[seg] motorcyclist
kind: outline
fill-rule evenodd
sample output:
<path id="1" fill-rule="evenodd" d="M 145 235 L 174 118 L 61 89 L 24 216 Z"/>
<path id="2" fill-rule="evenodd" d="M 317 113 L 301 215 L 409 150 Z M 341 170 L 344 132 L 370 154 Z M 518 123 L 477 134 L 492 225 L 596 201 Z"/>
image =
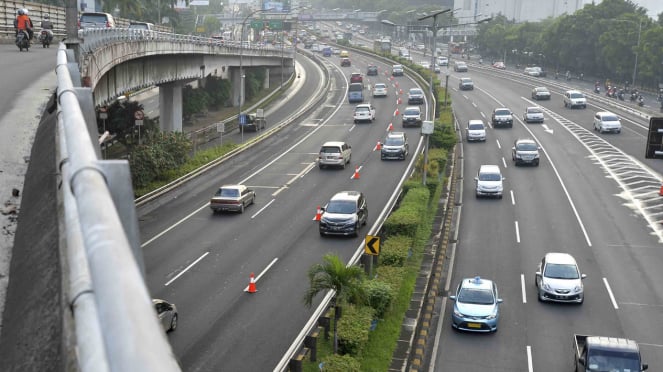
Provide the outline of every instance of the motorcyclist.
<path id="1" fill-rule="evenodd" d="M 47 41 L 49 45 L 53 38 L 53 31 L 52 31 L 54 27 L 52 22 L 50 21 L 50 17 L 48 14 L 44 14 L 42 22 L 41 20 L 41 28 L 42 30 L 40 36 L 40 41 L 45 42 L 43 41 Z M 43 40 L 44 36 L 48 40 Z"/>
<path id="2" fill-rule="evenodd" d="M 49 14 L 45 14 L 43 17 L 43 19 L 41 22 L 41 28 L 44 29 L 49 30 L 53 30 L 54 27 L 52 21 L 51 23 Z"/>
<path id="3" fill-rule="evenodd" d="M 29 18 L 27 9 L 19 9 L 17 17 L 15 21 L 16 25 L 17 33 L 21 31 L 27 32 L 29 40 L 32 40 L 33 36 L 33 24 L 31 19 Z"/>

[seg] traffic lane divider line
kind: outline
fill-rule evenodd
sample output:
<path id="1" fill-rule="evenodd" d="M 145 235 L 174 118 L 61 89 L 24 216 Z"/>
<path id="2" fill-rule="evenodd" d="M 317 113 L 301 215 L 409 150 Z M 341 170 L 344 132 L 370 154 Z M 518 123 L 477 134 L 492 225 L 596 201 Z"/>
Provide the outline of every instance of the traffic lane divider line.
<path id="1" fill-rule="evenodd" d="M 164 286 L 168 286 L 193 267 L 194 266 L 209 254 L 209 251 L 207 251 L 183 270 L 170 280 L 164 284 L 166 285 Z"/>
<path id="2" fill-rule="evenodd" d="M 278 261 L 278 258 L 274 258 L 263 270 L 259 275 L 255 277 L 255 283 L 257 283 L 264 274 Z M 244 292 L 248 292 L 249 286 L 247 285 L 244 290 Z"/>

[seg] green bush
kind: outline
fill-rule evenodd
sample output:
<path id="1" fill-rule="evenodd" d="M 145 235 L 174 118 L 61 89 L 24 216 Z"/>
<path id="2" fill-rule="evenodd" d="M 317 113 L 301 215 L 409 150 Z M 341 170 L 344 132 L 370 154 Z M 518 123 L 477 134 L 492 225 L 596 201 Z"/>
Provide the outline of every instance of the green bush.
<path id="1" fill-rule="evenodd" d="M 392 235 L 387 238 L 382 245 L 380 250 L 379 261 L 381 265 L 400 266 L 404 266 L 409 254 L 412 243 L 412 237 L 403 235 Z"/>
<path id="2" fill-rule="evenodd" d="M 132 153 L 131 161 L 130 163 L 131 167 L 132 181 L 135 188 L 141 188 L 146 186 L 151 182 L 155 180 L 167 179 L 168 172 L 178 168 L 188 160 L 188 152 L 191 147 L 190 142 L 183 133 L 164 133 L 160 132 L 151 137 L 147 144 L 136 147 Z"/>
<path id="3" fill-rule="evenodd" d="M 440 148 L 449 150 L 453 148 L 458 141 L 458 140 L 453 124 L 449 122 L 444 124 L 438 123 L 435 124 L 435 128 L 433 134 L 429 138 L 429 146 L 433 148 Z"/>
<path id="4" fill-rule="evenodd" d="M 391 290 L 394 297 L 398 295 L 406 270 L 404 267 L 388 266 L 379 266 L 376 270 L 376 276 L 373 280 L 385 283 L 388 285 Z"/>
<path id="5" fill-rule="evenodd" d="M 374 311 L 377 318 L 382 319 L 392 303 L 394 297 L 390 287 L 387 283 L 374 280 L 367 280 L 363 282 L 363 290 L 366 295 L 368 304 Z"/>
<path id="6" fill-rule="evenodd" d="M 182 96 L 183 118 L 191 118 L 194 114 L 202 112 L 207 110 L 210 99 L 209 95 L 205 90 L 192 88 L 190 85 L 185 85 L 182 90 Z"/>
<path id="7" fill-rule="evenodd" d="M 355 356 L 360 355 L 363 348 L 366 344 L 368 340 L 371 323 L 374 316 L 374 310 L 367 306 L 357 306 L 349 304 L 345 304 L 342 308 L 342 315 L 338 325 L 338 345 L 340 354 L 347 354 Z"/>
<path id="8" fill-rule="evenodd" d="M 332 355 L 325 356 L 322 360 L 323 365 L 321 371 L 328 372 L 360 372 L 360 362 L 356 359 L 349 355 L 340 355 L 330 354 Z"/>
<path id="9" fill-rule="evenodd" d="M 427 188 L 421 186 L 416 188 L 412 188 L 408 190 L 400 204 L 399 208 L 390 215 L 385 222 L 384 226 L 386 231 L 390 235 L 404 235 L 414 237 L 418 225 L 422 218 L 427 207 L 430 193 Z"/>

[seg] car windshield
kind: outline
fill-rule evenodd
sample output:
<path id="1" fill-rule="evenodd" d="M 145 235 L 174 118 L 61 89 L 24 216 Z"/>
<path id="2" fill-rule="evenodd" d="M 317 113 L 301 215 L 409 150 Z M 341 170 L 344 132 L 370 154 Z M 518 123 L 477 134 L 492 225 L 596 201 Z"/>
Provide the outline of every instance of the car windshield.
<path id="1" fill-rule="evenodd" d="M 424 93 L 421 90 L 417 89 L 411 89 L 410 92 L 411 95 L 421 95 Z"/>
<path id="2" fill-rule="evenodd" d="M 524 143 L 518 143 L 516 146 L 517 150 L 524 151 L 534 151 L 538 150 L 538 146 L 534 143 L 526 142 Z"/>
<path id="3" fill-rule="evenodd" d="M 355 113 L 366 112 L 367 112 L 370 110 L 366 107 L 358 107 L 355 109 Z"/>
<path id="4" fill-rule="evenodd" d="M 377 84 L 375 84 L 374 88 L 377 89 L 386 89 L 386 85 L 381 83 Z"/>
<path id="5" fill-rule="evenodd" d="M 584 98 L 583 94 L 581 93 L 571 93 L 570 96 L 572 98 Z"/>
<path id="6" fill-rule="evenodd" d="M 500 110 L 496 110 L 495 112 L 495 115 L 509 115 L 512 113 L 508 110 L 504 109 Z"/>
<path id="7" fill-rule="evenodd" d="M 385 140 L 385 145 L 390 146 L 398 146 L 403 145 L 404 141 L 405 140 L 401 137 L 387 137 L 386 142 Z"/>
<path id="8" fill-rule="evenodd" d="M 228 197 L 238 197 L 240 194 L 238 189 L 224 188 L 220 188 L 222 189 L 219 189 L 215 195 L 215 196 Z"/>
<path id="9" fill-rule="evenodd" d="M 575 265 L 569 264 L 548 264 L 545 269 L 544 276 L 548 278 L 559 279 L 578 279 L 579 277 L 578 271 Z"/>
<path id="10" fill-rule="evenodd" d="M 408 115 L 409 116 L 414 115 L 418 115 L 420 114 L 419 110 L 412 109 L 408 110 L 406 109 L 404 113 L 404 115 Z"/>
<path id="11" fill-rule="evenodd" d="M 331 146 L 325 146 L 321 148 L 321 153 L 339 153 L 341 152 L 339 147 Z"/>
<path id="12" fill-rule="evenodd" d="M 536 88 L 536 90 L 537 92 L 546 93 L 548 92 L 547 88 Z"/>
<path id="13" fill-rule="evenodd" d="M 81 23 L 106 23 L 107 20 L 105 15 L 83 15 L 81 18 Z"/>
<path id="14" fill-rule="evenodd" d="M 472 82 L 471 79 L 467 78 L 462 78 L 461 81 L 463 83 L 470 83 Z"/>
<path id="15" fill-rule="evenodd" d="M 349 91 L 362 91 L 363 89 L 363 85 L 360 83 L 354 83 L 349 85 Z"/>
<path id="16" fill-rule="evenodd" d="M 528 107 L 527 112 L 531 114 L 541 113 L 543 112 L 539 109 L 537 108 L 529 108 Z"/>
<path id="17" fill-rule="evenodd" d="M 500 181 L 501 179 L 501 175 L 497 173 L 480 173 L 479 176 L 479 180 L 484 181 Z"/>
<path id="18" fill-rule="evenodd" d="M 483 130 L 485 129 L 483 124 L 479 123 L 475 124 L 469 124 L 469 127 L 467 127 L 471 130 Z"/>
<path id="19" fill-rule="evenodd" d="M 602 121 L 607 122 L 619 121 L 619 118 L 617 116 L 607 115 L 605 117 L 604 115 Z"/>
<path id="20" fill-rule="evenodd" d="M 343 214 L 351 214 L 355 212 L 355 202 L 350 200 L 334 200 L 327 205 L 326 212 L 330 213 Z"/>
<path id="21" fill-rule="evenodd" d="M 596 350 L 592 349 L 588 354 L 587 359 L 587 371 L 598 372 L 606 372 L 611 371 L 628 372 L 641 371 L 641 366 L 636 353 L 630 352 L 611 351 L 601 350 Z"/>
<path id="22" fill-rule="evenodd" d="M 462 288 L 459 293 L 457 299 L 460 302 L 468 304 L 486 305 L 490 305 L 494 303 L 494 297 L 492 291 L 485 289 L 466 288 Z"/>

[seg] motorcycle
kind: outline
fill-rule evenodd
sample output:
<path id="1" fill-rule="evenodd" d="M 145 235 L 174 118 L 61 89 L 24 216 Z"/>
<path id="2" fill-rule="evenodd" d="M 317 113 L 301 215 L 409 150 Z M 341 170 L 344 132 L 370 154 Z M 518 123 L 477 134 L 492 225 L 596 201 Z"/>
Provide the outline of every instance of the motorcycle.
<path id="1" fill-rule="evenodd" d="M 639 96 L 638 101 L 638 106 L 643 107 L 644 105 L 644 98 L 641 96 Z"/>
<path id="2" fill-rule="evenodd" d="M 40 31 L 39 40 L 42 44 L 43 48 L 49 48 L 51 43 L 53 39 L 53 34 L 52 30 L 48 29 L 44 29 Z"/>
<path id="3" fill-rule="evenodd" d="M 617 98 L 622 101 L 624 101 L 624 98 L 625 94 L 624 90 L 620 89 L 617 94 Z"/>
<path id="4" fill-rule="evenodd" d="M 594 93 L 599 94 L 600 94 L 600 85 L 599 87 L 598 85 L 594 87 Z"/>
<path id="5" fill-rule="evenodd" d="M 29 36 L 26 30 L 19 30 L 16 36 L 16 40 L 15 43 L 18 48 L 19 46 L 19 51 L 23 51 L 23 49 L 24 49 L 29 52 L 30 43 Z"/>

